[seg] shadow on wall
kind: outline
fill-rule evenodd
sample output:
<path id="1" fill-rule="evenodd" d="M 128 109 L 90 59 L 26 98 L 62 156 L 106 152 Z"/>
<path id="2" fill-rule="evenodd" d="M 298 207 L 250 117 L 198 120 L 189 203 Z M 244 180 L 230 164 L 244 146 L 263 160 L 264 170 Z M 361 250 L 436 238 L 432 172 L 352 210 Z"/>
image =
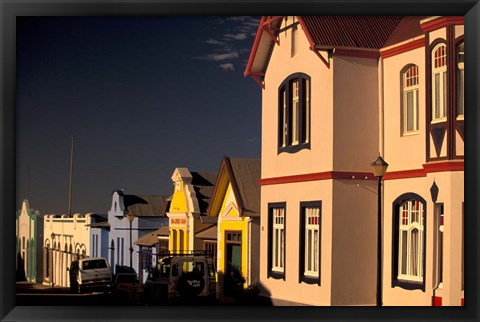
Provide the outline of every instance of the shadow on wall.
<path id="1" fill-rule="evenodd" d="M 244 287 L 245 280 L 239 271 L 232 270 L 230 274 L 226 275 L 222 272 L 218 272 L 219 290 L 219 295 L 218 297 L 220 302 L 226 305 L 264 306 L 272 306 L 273 304 L 271 300 L 271 294 L 265 286 L 259 282 L 252 284 L 245 288 Z"/>
<path id="2" fill-rule="evenodd" d="M 26 281 L 26 276 L 24 264 L 24 260 L 19 252 L 18 254 L 17 252 L 17 264 L 16 277 L 16 281 Z"/>

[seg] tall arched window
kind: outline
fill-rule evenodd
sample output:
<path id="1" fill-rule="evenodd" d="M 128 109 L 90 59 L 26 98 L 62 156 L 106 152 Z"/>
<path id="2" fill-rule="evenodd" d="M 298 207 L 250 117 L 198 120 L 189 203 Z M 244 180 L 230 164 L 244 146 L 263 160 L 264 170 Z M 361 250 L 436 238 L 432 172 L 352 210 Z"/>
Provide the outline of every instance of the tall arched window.
<path id="1" fill-rule="evenodd" d="M 310 78 L 307 74 L 298 73 L 290 76 L 280 85 L 279 90 L 278 137 L 278 152 L 286 152 L 293 153 L 305 148 L 310 148 Z"/>
<path id="2" fill-rule="evenodd" d="M 410 65 L 403 69 L 402 76 L 402 134 L 408 134 L 417 133 L 419 128 L 418 114 L 419 96 L 419 73 L 417 65 Z"/>
<path id="3" fill-rule="evenodd" d="M 432 121 L 446 121 L 447 90 L 447 82 L 446 45 L 442 43 L 434 47 L 432 54 Z"/>
<path id="4" fill-rule="evenodd" d="M 401 196 L 394 201 L 393 208 L 393 245 L 394 245 L 392 282 L 393 286 L 399 286 L 409 289 L 425 289 L 425 240 L 426 210 L 426 203 L 424 199 L 416 194 L 408 193 Z"/>
<path id="5" fill-rule="evenodd" d="M 464 115 L 464 42 L 461 42 L 457 47 L 456 61 L 457 63 L 457 104 L 456 111 L 457 117 L 461 119 Z"/>

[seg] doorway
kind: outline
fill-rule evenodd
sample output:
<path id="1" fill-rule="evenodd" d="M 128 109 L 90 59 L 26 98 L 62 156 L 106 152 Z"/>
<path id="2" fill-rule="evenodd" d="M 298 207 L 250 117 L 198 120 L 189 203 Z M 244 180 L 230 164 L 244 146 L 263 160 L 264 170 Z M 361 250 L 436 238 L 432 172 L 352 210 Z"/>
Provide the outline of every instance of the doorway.
<path id="1" fill-rule="evenodd" d="M 242 231 L 225 231 L 225 266 L 224 289 L 224 294 L 227 296 L 231 296 L 243 289 L 243 285 L 245 281 L 243 277 L 242 270 Z"/>

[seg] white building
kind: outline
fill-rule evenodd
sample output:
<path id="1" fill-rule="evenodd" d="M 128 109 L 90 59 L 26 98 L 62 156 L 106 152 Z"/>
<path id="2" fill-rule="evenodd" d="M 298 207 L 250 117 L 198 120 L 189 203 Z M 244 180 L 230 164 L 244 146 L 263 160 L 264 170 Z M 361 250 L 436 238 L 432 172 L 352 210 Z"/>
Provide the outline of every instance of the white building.
<path id="1" fill-rule="evenodd" d="M 45 215 L 44 220 L 43 255 L 44 262 L 43 265 L 44 276 L 43 283 L 49 285 L 56 286 L 69 287 L 69 275 L 67 269 L 73 260 L 90 256 L 90 230 L 91 218 L 90 214 L 80 215 L 82 214 L 75 214 L 71 216 L 65 215 Z"/>

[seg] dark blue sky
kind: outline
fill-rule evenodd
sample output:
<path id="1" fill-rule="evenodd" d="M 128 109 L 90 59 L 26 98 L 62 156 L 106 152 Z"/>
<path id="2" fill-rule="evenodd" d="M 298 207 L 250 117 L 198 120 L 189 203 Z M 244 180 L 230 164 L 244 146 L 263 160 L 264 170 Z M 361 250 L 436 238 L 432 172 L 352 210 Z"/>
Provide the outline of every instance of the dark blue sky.
<path id="1" fill-rule="evenodd" d="M 222 155 L 260 158 L 261 90 L 254 80 L 242 77 L 260 17 L 193 17 L 17 17 L 17 137 L 17 210 L 26 196 L 26 170 L 28 165 L 28 197 L 31 207 L 43 214 L 65 214 L 68 209 L 68 185 L 71 136 L 75 135 L 75 144 L 72 211 L 106 213 L 110 206 L 112 190 L 122 189 L 131 194 L 171 194 L 173 190 L 170 177 L 176 167 L 187 167 L 192 171 L 218 171 Z"/>

